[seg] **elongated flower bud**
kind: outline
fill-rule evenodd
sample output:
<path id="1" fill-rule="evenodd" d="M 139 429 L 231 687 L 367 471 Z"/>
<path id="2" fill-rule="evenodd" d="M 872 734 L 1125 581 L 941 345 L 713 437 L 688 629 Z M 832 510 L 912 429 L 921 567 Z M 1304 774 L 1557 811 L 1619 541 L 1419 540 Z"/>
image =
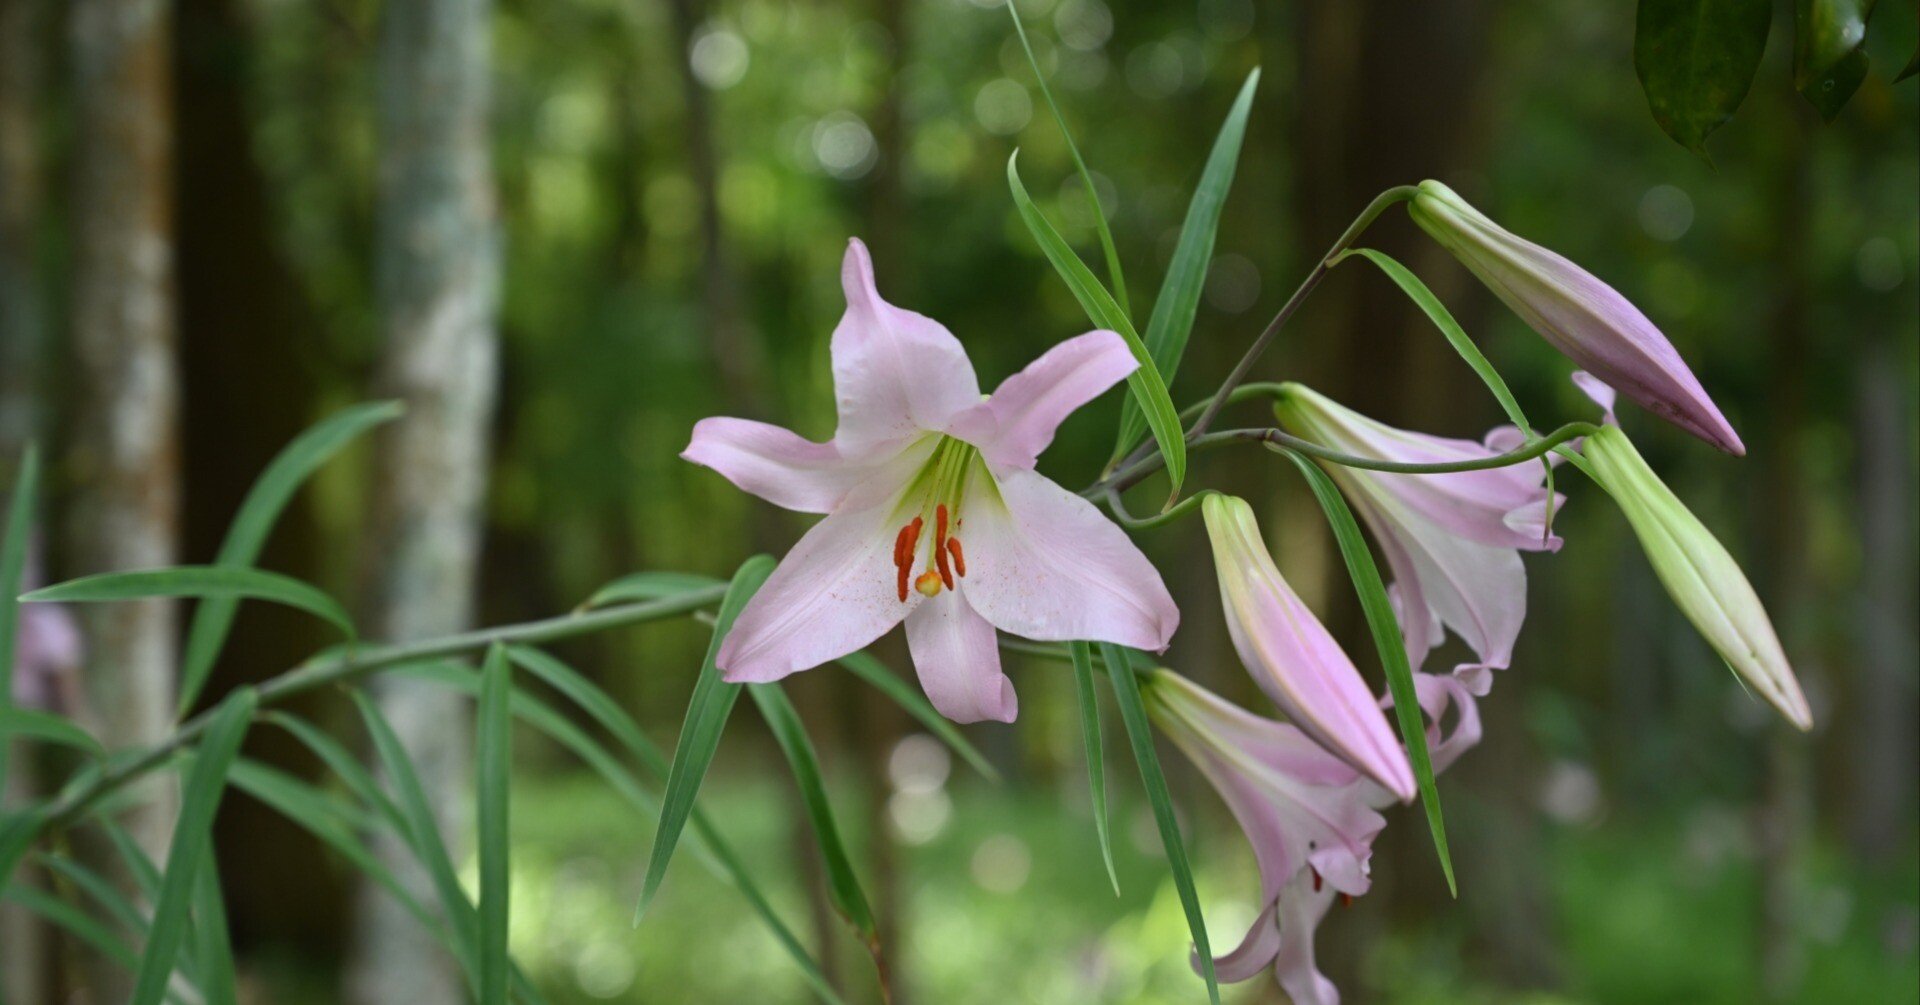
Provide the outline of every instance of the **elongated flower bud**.
<path id="1" fill-rule="evenodd" d="M 1431 180 L 1421 183 L 1408 211 L 1416 223 L 1466 265 L 1482 282 L 1558 351 L 1651 411 L 1732 454 L 1744 455 L 1744 445 L 1670 342 L 1642 312 L 1610 286 L 1561 255 L 1514 235 L 1468 204 L 1447 186 Z"/>
<path id="2" fill-rule="evenodd" d="M 1595 477 L 1626 514 L 1660 580 L 1681 610 L 1734 671 L 1802 731 L 1812 728 L 1811 713 L 1771 623 L 1749 581 L 1727 551 L 1648 466 L 1620 428 L 1608 425 L 1587 439 L 1582 449 Z"/>
<path id="3" fill-rule="evenodd" d="M 1245 666 L 1260 687 L 1293 724 L 1314 741 L 1403 800 L 1411 799 L 1416 789 L 1407 757 L 1355 666 L 1324 627 L 1282 578 L 1264 543 L 1250 507 L 1242 498 L 1215 494 L 1204 499 L 1203 513 L 1213 550 L 1230 637 Z"/>

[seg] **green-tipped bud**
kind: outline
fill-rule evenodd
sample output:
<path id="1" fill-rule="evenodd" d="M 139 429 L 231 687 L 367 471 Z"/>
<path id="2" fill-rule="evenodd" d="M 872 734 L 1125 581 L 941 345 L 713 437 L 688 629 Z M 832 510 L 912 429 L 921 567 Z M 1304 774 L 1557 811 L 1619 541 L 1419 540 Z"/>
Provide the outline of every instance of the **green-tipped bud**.
<path id="1" fill-rule="evenodd" d="M 1726 550 L 1649 467 L 1619 427 L 1607 426 L 1587 439 L 1582 450 L 1595 477 L 1625 513 L 1663 585 L 1685 615 L 1743 680 L 1803 731 L 1812 728 L 1811 713 L 1768 616 L 1746 576 Z"/>

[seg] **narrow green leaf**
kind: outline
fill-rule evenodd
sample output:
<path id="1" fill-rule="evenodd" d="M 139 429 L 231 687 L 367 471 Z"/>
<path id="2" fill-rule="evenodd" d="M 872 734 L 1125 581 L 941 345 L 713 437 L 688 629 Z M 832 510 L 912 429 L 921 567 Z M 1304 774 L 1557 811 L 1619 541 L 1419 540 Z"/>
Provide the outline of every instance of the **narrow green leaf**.
<path id="1" fill-rule="evenodd" d="M 1171 384 L 1184 354 L 1212 258 L 1219 219 L 1233 180 L 1260 72 L 1257 68 L 1249 74 L 1217 136 L 1192 198 L 1143 338 L 1165 381 Z M 1145 417 L 1131 396 L 1122 403 L 1119 433 L 1112 457 L 1116 461 L 1128 454 L 1146 431 Z"/>
<path id="2" fill-rule="evenodd" d="M 22 455 L 10 500 L 4 531 L 4 538 L 0 538 L 0 713 L 12 708 L 14 661 L 16 651 L 19 613 L 17 599 L 32 534 L 33 512 L 38 489 L 39 465 L 37 449 L 30 443 Z M 10 744 L 0 738 L 0 778 L 5 778 Z M 0 885 L 4 885 L 7 872 L 0 869 Z"/>
<path id="3" fill-rule="evenodd" d="M 36 861 L 69 883 L 99 906 L 108 917 L 134 935 L 144 937 L 148 927 L 147 920 L 127 897 L 110 881 L 89 867 L 66 855 L 43 854 L 36 856 Z"/>
<path id="4" fill-rule="evenodd" d="M 96 811 L 90 820 L 105 832 L 134 880 L 135 886 L 143 900 L 150 902 L 157 896 L 161 879 L 159 868 L 126 829 L 109 816 Z"/>
<path id="5" fill-rule="evenodd" d="M 934 708 L 919 688 L 905 681 L 870 654 L 861 651 L 839 658 L 836 662 L 890 698 L 956 753 L 984 778 L 997 783 L 1000 779 L 999 773 L 976 747 L 967 740 L 957 727 Z"/>
<path id="6" fill-rule="evenodd" d="M 789 764 L 827 869 L 830 895 L 837 910 L 853 925 L 872 952 L 879 953 L 877 925 L 840 834 L 823 781 L 817 755 L 798 714 L 777 684 L 754 684 L 747 687 Z"/>
<path id="7" fill-rule="evenodd" d="M 8 739 L 15 735 L 24 736 L 77 749 L 94 756 L 105 756 L 105 750 L 97 740 L 70 720 L 54 714 L 0 704 L 0 746 L 4 746 Z"/>
<path id="8" fill-rule="evenodd" d="M 1096 832 L 1107 873 L 1116 897 L 1120 894 L 1112 847 L 1108 809 L 1102 734 L 1099 710 L 1092 679 L 1092 660 L 1090 643 L 1076 640 L 1069 645 L 1081 717 Z"/>
<path id="9" fill-rule="evenodd" d="M 660 823 L 651 852 L 634 922 L 637 926 L 659 888 L 706 771 L 716 750 L 727 718 L 740 691 L 740 685 L 724 682 L 715 663 L 721 643 L 745 604 L 771 573 L 775 563 L 771 556 L 757 555 L 742 563 L 720 605 L 715 628 L 698 677 L 678 741 L 666 785 Z"/>
<path id="10" fill-rule="evenodd" d="M 1424 723 L 1403 639 L 1385 586 L 1352 512 L 1330 477 L 1315 462 L 1294 451 L 1274 446 L 1298 467 L 1319 502 L 1334 533 L 1375 642 L 1384 669 L 1399 728 L 1412 763 L 1434 843 L 1450 891 L 1457 897 L 1457 887 L 1449 852 L 1440 800 L 1437 792 Z"/>
<path id="11" fill-rule="evenodd" d="M 290 806 L 303 816 L 319 818 L 339 819 L 351 831 L 370 831 L 379 826 L 382 821 L 361 805 L 342 798 L 339 794 L 310 785 L 287 771 L 243 756 L 229 768 L 229 782 L 253 795 L 263 792 L 274 793 L 275 807 Z"/>
<path id="12" fill-rule="evenodd" d="M 83 577 L 40 589 L 21 597 L 24 602 L 110 602 L 163 597 L 248 598 L 274 602 L 299 609 L 331 623 L 350 639 L 355 635 L 351 618 L 338 602 L 312 585 L 280 574 L 249 568 L 210 566 L 181 566 L 168 568 L 104 573 Z"/>
<path id="13" fill-rule="evenodd" d="M 689 573 L 659 571 L 634 573 L 615 580 L 600 588 L 582 605 L 582 609 L 591 609 L 616 603 L 654 600 L 724 585 L 723 581 L 713 577 Z"/>
<path id="14" fill-rule="evenodd" d="M 1508 418 L 1528 440 L 1533 438 L 1533 428 L 1505 381 L 1444 305 L 1416 275 L 1390 256 L 1369 247 L 1344 251 L 1332 261 L 1335 266 L 1353 256 L 1360 256 L 1373 263 L 1395 283 L 1429 318 L 1447 339 L 1454 350 L 1475 372 L 1495 398 Z M 1555 492 L 1555 471 L 1550 459 L 1543 456 L 1540 461 L 1544 469 L 1548 501 L 1546 527 L 1552 526 L 1552 502 Z"/>
<path id="15" fill-rule="evenodd" d="M 148 937 L 137 972 L 131 1001 L 136 1005 L 157 1005 L 164 997 L 188 923 L 197 867 L 209 852 L 213 820 L 226 787 L 228 771 L 237 755 L 259 701 L 255 690 L 244 687 L 222 702 L 198 748 L 186 781 Z"/>
<path id="16" fill-rule="evenodd" d="M 1794 86 L 1817 110 L 1825 121 L 1833 120 L 1865 79 L 1869 60 L 1864 48 L 1865 29 L 1876 0 L 1794 0 Z"/>
<path id="17" fill-rule="evenodd" d="M 77 907 L 32 886 L 16 885 L 0 891 L 0 899 L 11 901 L 67 932 L 122 968 L 132 970 L 136 962 L 135 954 L 107 925 L 91 917 Z"/>
<path id="18" fill-rule="evenodd" d="M 247 567 L 253 565 L 274 525 L 299 487 L 340 450 L 367 430 L 396 418 L 404 411 L 399 402 L 378 402 L 351 407 L 326 418 L 300 434 L 279 453 L 257 479 L 240 506 L 213 562 L 218 567 Z M 237 596 L 204 598 L 197 606 L 189 629 L 181 666 L 178 711 L 183 715 L 193 707 L 228 636 L 238 605 Z"/>
<path id="19" fill-rule="evenodd" d="M 477 990 L 478 915 L 461 887 L 431 807 L 404 745 L 376 704 L 362 689 L 355 688 L 351 693 L 374 745 L 377 760 L 408 823 L 406 836 L 414 854 L 427 873 L 452 938 L 451 947 L 471 985 Z"/>
<path id="20" fill-rule="evenodd" d="M 671 771 L 666 755 L 613 699 L 574 669 L 541 650 L 512 645 L 508 653 L 517 665 L 547 683 L 582 709 L 628 750 L 654 778 L 664 781 Z M 841 1000 L 804 945 L 779 917 L 743 863 L 696 805 L 689 818 L 699 847 L 704 843 L 721 872 L 737 889 L 804 974 L 813 990 L 824 1000 L 838 1005 Z M 608 778 L 615 788 L 631 792 L 628 799 L 649 816 L 658 819 L 659 806 L 630 775 L 624 782 Z M 584 759 L 592 761 L 593 756 L 573 746 Z"/>
<path id="21" fill-rule="evenodd" d="M 476 819 L 479 849 L 479 961 L 481 1005 L 507 1005 L 509 979 L 510 852 L 511 668 L 504 646 L 497 643 L 490 648 L 483 663 L 476 729 Z"/>
<path id="22" fill-rule="evenodd" d="M 398 835 L 407 840 L 409 825 L 397 805 L 378 784 L 353 753 L 327 733 L 302 719 L 276 710 L 271 710 L 263 714 L 263 720 L 290 733 L 326 765 L 360 803 L 377 814 Z"/>
<path id="23" fill-rule="evenodd" d="M 1639 0 L 1635 28 L 1634 65 L 1656 122 L 1671 138 L 1710 163 L 1704 144 L 1706 138 L 1728 120 L 1744 100 L 1764 52 L 1771 19 L 1770 0 Z"/>
<path id="24" fill-rule="evenodd" d="M 36 806 L 0 816 L 0 891 L 7 888 L 15 868 L 31 847 L 43 820 L 42 809 Z"/>
<path id="25" fill-rule="evenodd" d="M 1009 159 L 1007 169 L 1008 180 L 1018 212 L 1042 250 L 1094 324 L 1120 333 L 1140 365 L 1128 378 L 1129 391 L 1138 402 L 1163 457 L 1172 486 L 1170 500 L 1178 494 L 1186 472 L 1186 451 L 1184 432 L 1162 376 L 1153 357 L 1133 327 L 1126 314 L 1035 205 L 1018 176 L 1016 151 Z"/>
<path id="26" fill-rule="evenodd" d="M 1151 729 L 1128 650 L 1104 641 L 1099 645 L 1148 799 L 1154 814 L 1166 855 L 1183 907 L 1212 1005 L 1220 1005 L 1220 996 L 1212 952 L 1192 872 L 1169 792 L 1158 758 Z"/>
<path id="27" fill-rule="evenodd" d="M 215 860 L 210 851 L 204 853 L 197 871 L 193 906 L 196 959 L 195 978 L 207 1005 L 237 1005 L 236 974 L 223 896 Z"/>
<path id="28" fill-rule="evenodd" d="M 1031 46 L 1015 4 L 1009 1 L 1006 5 L 1017 35 L 1040 90 L 1054 120 L 1061 132 L 1089 201 L 1108 270 L 1113 293 L 1121 313 L 1131 317 L 1128 293 L 1116 245 L 1095 185 L 1071 131 L 1048 85 Z"/>

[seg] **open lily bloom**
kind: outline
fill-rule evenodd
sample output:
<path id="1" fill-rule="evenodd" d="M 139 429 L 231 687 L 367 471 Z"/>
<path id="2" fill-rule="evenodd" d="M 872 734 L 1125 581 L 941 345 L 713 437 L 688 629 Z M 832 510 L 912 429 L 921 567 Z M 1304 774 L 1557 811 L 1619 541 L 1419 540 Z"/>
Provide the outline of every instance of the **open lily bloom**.
<path id="1" fill-rule="evenodd" d="M 1249 980 L 1271 965 L 1283 988 L 1298 1005 L 1338 1005 L 1338 990 L 1317 968 L 1314 957 L 1314 932 L 1336 896 L 1353 897 L 1367 892 L 1372 841 L 1386 823 L 1377 811 L 1395 801 L 1390 793 L 1317 746 L 1297 727 L 1249 713 L 1170 671 L 1159 670 L 1145 684 L 1148 715 L 1215 787 L 1253 846 L 1260 877 L 1259 915 L 1237 948 L 1215 959 L 1216 976 L 1228 984 Z M 1428 739 L 1437 772 L 1480 739 L 1480 723 L 1473 697 L 1452 677 L 1415 674 L 1416 691 L 1429 722 Z M 1441 729 L 1451 706 L 1453 726 Z"/>
<path id="2" fill-rule="evenodd" d="M 918 676 L 933 705 L 954 721 L 1012 720 L 1018 710 L 1013 688 L 1001 669 L 995 629 L 1041 641 L 1098 640 L 1151 651 L 1164 651 L 1178 623 L 1178 612 L 1158 573 L 1123 532 L 1090 504 L 1033 470 L 1065 417 L 1127 376 L 1139 365 L 1119 335 L 1099 330 L 1059 343 L 984 399 L 966 352 L 945 326 L 880 299 L 865 246 L 854 239 L 845 257 L 842 278 L 848 307 L 830 342 L 839 421 L 832 441 L 815 443 L 779 427 L 735 418 L 709 418 L 697 424 L 683 458 L 713 469 L 741 488 L 788 509 L 827 515 L 798 541 L 743 611 L 717 656 L 729 682 L 770 682 L 863 648 L 903 621 Z"/>
<path id="3" fill-rule="evenodd" d="M 1475 694 L 1484 695 L 1491 684 L 1491 670 L 1507 668 L 1526 611 L 1526 575 L 1519 551 L 1558 550 L 1562 539 L 1545 531 L 1548 500 L 1542 465 L 1533 462 L 1492 469 L 1442 474 L 1403 474 L 1329 465 L 1329 471 L 1375 534 L 1394 576 L 1393 590 L 1410 659 L 1416 668 L 1443 639 L 1444 628 L 1452 628 L 1479 658 L 1454 669 Z M 1282 423 L 1297 435 L 1337 451 L 1366 458 L 1405 463 L 1447 463 L 1483 459 L 1518 445 L 1510 426 L 1494 430 L 1486 444 L 1401 430 L 1368 418 L 1300 384 L 1287 384 L 1275 410 Z M 1552 502 L 1557 513 L 1565 498 L 1556 495 Z"/>
<path id="4" fill-rule="evenodd" d="M 1404 800 L 1412 799 L 1417 789 L 1407 757 L 1356 667 L 1327 630 L 1283 578 L 1269 552 L 1246 500 L 1216 493 L 1204 498 L 1203 514 L 1212 547 L 1230 638 L 1244 665 L 1260 687 L 1292 723 L 1323 747 Z"/>
<path id="5" fill-rule="evenodd" d="M 1743 443 L 1670 342 L 1640 310 L 1610 286 L 1566 258 L 1507 231 L 1438 181 L 1423 181 L 1408 209 L 1415 222 L 1444 246 L 1555 349 L 1656 414 L 1734 455 L 1744 454 Z"/>

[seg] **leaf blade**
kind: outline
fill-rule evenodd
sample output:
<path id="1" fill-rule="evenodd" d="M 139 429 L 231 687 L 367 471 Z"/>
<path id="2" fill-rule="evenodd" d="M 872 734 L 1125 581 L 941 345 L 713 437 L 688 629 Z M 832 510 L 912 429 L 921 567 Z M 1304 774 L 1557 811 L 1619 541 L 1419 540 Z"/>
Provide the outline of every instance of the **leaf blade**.
<path id="1" fill-rule="evenodd" d="M 509 699 L 511 692 L 511 666 L 504 647 L 496 642 L 489 650 L 483 663 L 476 726 L 476 817 L 479 848 L 479 999 L 482 1005 L 507 1005 L 510 968 L 508 949 L 510 902 L 510 789 L 511 721 Z"/>
<path id="2" fill-rule="evenodd" d="M 1829 123 L 1838 115 L 1866 77 L 1869 60 L 1864 48 L 1866 25 L 1876 0 L 1795 0 L 1793 74 L 1795 88 Z"/>
<path id="3" fill-rule="evenodd" d="M 646 571 L 623 576 L 597 589 L 581 607 L 591 609 L 619 602 L 654 600 L 724 585 L 724 581 L 714 577 L 697 574 L 665 571 Z"/>
<path id="4" fill-rule="evenodd" d="M 0 745 L 4 745 L 12 735 L 24 736 L 77 749 L 96 757 L 104 757 L 106 752 L 99 741 L 68 719 L 50 713 L 0 704 Z"/>
<path id="5" fill-rule="evenodd" d="M 281 574 L 250 568 L 214 566 L 179 566 L 167 568 L 100 573 L 63 582 L 28 593 L 20 599 L 30 602 L 110 602 L 168 597 L 256 599 L 273 602 L 305 611 L 332 624 L 350 639 L 356 635 L 351 618 L 340 603 L 313 585 Z"/>
<path id="6" fill-rule="evenodd" d="M 1711 164 L 1704 145 L 1706 138 L 1726 122 L 1744 100 L 1762 57 L 1771 21 L 1770 0 L 1638 0 L 1633 62 L 1655 122 L 1674 140 Z"/>
<path id="7" fill-rule="evenodd" d="M 1115 895 L 1119 896 L 1121 891 L 1113 856 L 1108 809 L 1102 734 L 1098 704 L 1093 685 L 1091 647 L 1086 641 L 1073 641 L 1069 647 L 1080 713 L 1096 833 L 1106 871 Z"/>
<path id="8" fill-rule="evenodd" d="M 4 536 L 0 541 L 0 712 L 13 707 L 13 684 L 15 656 L 17 649 L 20 586 L 30 542 L 39 478 L 39 462 L 37 448 L 30 442 L 23 453 L 9 503 Z M 0 778 L 5 778 L 10 745 L 0 739 Z M 8 873 L 0 869 L 0 885 L 4 885 Z"/>

